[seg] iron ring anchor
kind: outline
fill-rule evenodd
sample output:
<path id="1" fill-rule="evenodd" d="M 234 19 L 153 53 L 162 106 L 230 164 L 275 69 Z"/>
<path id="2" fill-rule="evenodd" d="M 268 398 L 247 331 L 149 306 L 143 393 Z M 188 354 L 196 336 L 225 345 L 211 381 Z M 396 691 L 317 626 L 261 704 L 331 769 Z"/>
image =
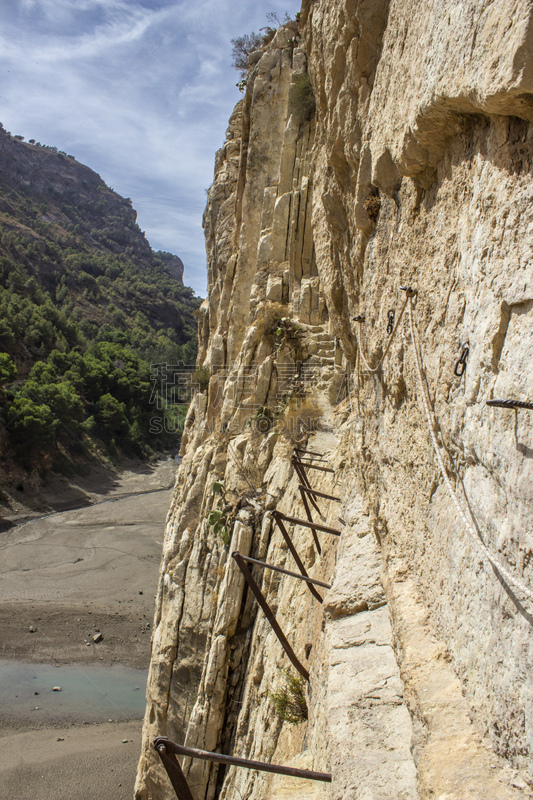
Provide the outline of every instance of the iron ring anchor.
<path id="1" fill-rule="evenodd" d="M 469 344 L 465 343 L 462 348 L 462 352 L 460 356 L 455 365 L 454 371 L 454 375 L 458 377 L 462 377 L 466 369 L 468 356 L 469 356 Z"/>

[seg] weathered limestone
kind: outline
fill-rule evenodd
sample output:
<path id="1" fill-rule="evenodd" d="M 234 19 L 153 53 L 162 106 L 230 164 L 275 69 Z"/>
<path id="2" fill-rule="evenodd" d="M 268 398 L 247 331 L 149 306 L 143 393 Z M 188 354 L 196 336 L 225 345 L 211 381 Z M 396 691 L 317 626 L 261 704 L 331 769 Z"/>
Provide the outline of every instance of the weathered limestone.
<path id="1" fill-rule="evenodd" d="M 275 334 L 283 318 L 298 320 L 299 288 L 302 279 L 314 288 L 304 311 L 306 321 L 323 322 L 326 314 L 315 266 L 310 221 L 309 153 L 314 126 L 293 120 L 289 108 L 289 93 L 293 75 L 305 71 L 305 53 L 301 45 L 288 45 L 288 37 L 298 33 L 294 27 L 280 30 L 268 48 L 255 56 L 245 97 L 231 117 L 225 145 L 217 154 L 214 180 L 204 218 L 209 266 L 209 296 L 200 325 L 200 363 L 211 371 L 208 390 L 198 392 L 188 414 L 182 444 L 183 461 L 178 472 L 175 498 L 168 520 L 157 605 L 143 747 L 136 789 L 137 798 L 170 798 L 172 791 L 150 743 L 156 735 L 166 735 L 205 749 L 227 749 L 235 737 L 237 724 L 248 707 L 242 697 L 249 696 L 253 708 L 255 694 L 248 689 L 249 673 L 255 671 L 253 652 L 258 630 L 265 636 L 264 619 L 254 625 L 256 609 L 247 592 L 241 603 L 244 581 L 230 554 L 234 549 L 264 559 L 274 536 L 277 542 L 274 560 L 286 559 L 286 546 L 268 522 L 268 504 L 281 501 L 293 472 L 288 462 L 297 414 L 285 421 L 291 382 L 297 374 L 296 361 L 315 334 L 302 331 L 300 337 Z M 227 549 L 206 520 L 215 503 L 211 489 L 215 480 L 223 481 L 226 501 L 238 512 Z M 211 798 L 220 792 L 221 771 L 205 762 L 193 762 L 185 768 L 194 796 Z M 271 601 L 289 608 L 294 597 L 302 599 L 299 618 L 320 629 L 305 586 L 294 585 L 282 603 L 274 596 L 280 579 L 267 573 L 263 581 Z M 267 691 L 276 683 L 281 649 L 275 637 L 268 637 L 267 652 L 274 654 L 261 689 L 264 724 L 271 725 L 272 713 Z M 267 433 L 280 402 L 279 435 Z M 256 422 L 257 412 L 268 407 L 270 416 Z M 272 134 L 266 145 L 262 135 L 266 125 Z M 305 642 L 298 648 L 303 651 L 311 635 L 304 628 Z M 287 757 L 296 756 L 300 749 L 293 746 Z M 269 481 L 264 473 L 275 464 Z M 260 734 L 267 748 L 273 746 Z M 307 540 L 303 552 L 311 551 Z"/>
<path id="2" fill-rule="evenodd" d="M 304 3 L 310 70 L 319 104 L 314 155 L 314 196 L 325 200 L 313 206 L 313 229 L 319 274 L 330 316 L 347 358 L 358 363 L 356 336 L 371 365 L 376 363 L 388 340 L 385 330 L 388 309 L 399 310 L 404 298 L 398 287 L 407 284 L 419 289 L 415 313 L 430 394 L 444 443 L 453 460 L 446 462 L 464 509 L 470 506 L 483 540 L 516 577 L 533 587 L 529 537 L 531 500 L 530 417 L 519 413 L 517 433 L 512 412 L 488 409 L 483 402 L 490 397 L 532 398 L 531 371 L 526 366 L 531 347 L 532 282 L 530 177 L 532 160 L 530 86 L 533 55 L 530 42 L 531 10 L 529 4 L 502 2 L 497 8 L 485 3 L 337 2 Z M 444 639 L 476 723 L 500 753 L 516 766 L 531 767 L 531 607 L 531 602 L 496 577 L 492 568 L 465 532 L 439 475 L 421 407 L 408 323 L 405 317 L 378 378 L 362 372 L 355 382 L 352 409 L 358 421 L 357 458 L 351 457 L 354 484 L 367 503 L 387 564 L 404 563 L 439 635 Z M 453 369 L 466 341 L 470 350 L 464 378 L 455 377 Z M 364 207 L 377 186 L 380 204 L 373 220 Z M 358 313 L 367 318 L 362 327 L 348 321 Z M 452 775 L 461 773 L 451 758 L 445 765 Z"/>
<path id="3" fill-rule="evenodd" d="M 348 525 L 338 551 L 334 582 L 325 600 L 325 609 L 329 617 L 327 624 L 329 662 L 328 679 L 328 708 L 329 752 L 334 783 L 330 796 L 336 800 L 347 797 L 368 800 L 372 798 L 418 800 L 417 771 L 411 754 L 412 726 L 410 715 L 403 701 L 403 687 L 394 651 L 392 630 L 380 575 L 382 567 L 380 552 L 363 499 L 356 495 L 349 499 L 343 509 L 343 517 Z"/>
<path id="4" fill-rule="evenodd" d="M 452 800 L 533 797 L 532 603 L 493 568 L 465 529 L 441 476 L 424 417 L 409 320 L 401 285 L 418 290 L 412 309 L 437 437 L 454 492 L 493 555 L 520 581 L 533 588 L 531 532 L 533 428 L 531 413 L 487 408 L 489 397 L 533 399 L 533 271 L 531 264 L 533 134 L 531 127 L 533 64 L 531 5 L 525 0 L 422 0 L 304 0 L 300 24 L 280 29 L 268 46 L 252 54 L 245 96 L 232 115 L 224 147 L 218 153 L 205 218 L 210 294 L 201 311 L 199 364 L 210 368 L 209 388 L 198 392 L 188 414 L 174 501 L 168 519 L 157 604 L 143 748 L 136 789 L 137 800 L 169 800 L 173 795 L 149 742 L 162 733 L 200 747 L 333 773 L 331 786 L 193 762 L 183 764 L 197 800 L 324 798 L 339 800 Z M 312 486 L 343 501 L 319 501 L 325 524 L 342 531 L 341 539 L 320 533 L 322 555 L 317 554 L 309 528 L 290 526 L 297 550 L 311 575 L 332 585 L 320 604 L 301 581 L 257 568 L 255 576 L 298 658 L 311 674 L 306 693 L 309 719 L 292 725 L 279 719 L 270 700 L 289 661 L 230 556 L 234 549 L 294 570 L 293 558 L 272 517 L 272 510 L 305 517 L 291 456 L 297 443 L 324 454 L 335 473 L 312 473 Z M 300 122 L 292 112 L 291 87 L 308 68 L 318 108 L 315 120 Z M 227 547 L 206 520 L 219 497 L 232 537 Z M 453 374 L 465 344 L 469 350 L 464 376 Z M 393 339 L 386 330 L 391 309 L 399 323 Z M 214 481 L 224 483 L 224 496 L 213 495 Z"/>

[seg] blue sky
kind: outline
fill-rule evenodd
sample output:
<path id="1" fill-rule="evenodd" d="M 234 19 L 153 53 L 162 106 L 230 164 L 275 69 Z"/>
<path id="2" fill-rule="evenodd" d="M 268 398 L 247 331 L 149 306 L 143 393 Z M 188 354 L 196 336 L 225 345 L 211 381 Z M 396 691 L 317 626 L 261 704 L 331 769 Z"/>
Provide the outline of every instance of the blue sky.
<path id="1" fill-rule="evenodd" d="M 0 120 L 8 131 L 63 149 L 97 172 L 117 192 L 132 199 L 139 224 L 153 247 L 178 254 L 185 263 L 184 281 L 204 297 L 206 280 L 204 243 L 201 219 L 206 200 L 205 191 L 212 181 L 215 150 L 221 146 L 231 110 L 241 95 L 235 86 L 239 76 L 231 65 L 231 39 L 267 25 L 267 12 L 295 14 L 301 3 L 293 0 L 71 0 L 0 0 Z"/>

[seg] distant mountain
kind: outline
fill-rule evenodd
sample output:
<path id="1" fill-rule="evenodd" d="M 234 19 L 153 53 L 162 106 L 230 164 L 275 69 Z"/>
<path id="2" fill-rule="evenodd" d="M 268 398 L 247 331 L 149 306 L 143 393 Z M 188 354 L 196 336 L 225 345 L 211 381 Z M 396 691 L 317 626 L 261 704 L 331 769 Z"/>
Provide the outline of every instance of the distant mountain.
<path id="1" fill-rule="evenodd" d="M 168 434 L 155 438 L 149 433 L 150 397 L 149 363 L 194 363 L 197 349 L 195 313 L 201 302 L 183 282 L 183 263 L 175 254 L 153 251 L 137 223 L 132 203 L 109 188 L 97 174 L 62 151 L 12 136 L 0 127 L 0 406 L 4 426 L 0 433 L 0 449 L 30 466 L 45 455 L 51 463 L 72 460 L 74 452 L 102 448 L 113 454 L 123 452 L 144 455 L 170 442 Z"/>

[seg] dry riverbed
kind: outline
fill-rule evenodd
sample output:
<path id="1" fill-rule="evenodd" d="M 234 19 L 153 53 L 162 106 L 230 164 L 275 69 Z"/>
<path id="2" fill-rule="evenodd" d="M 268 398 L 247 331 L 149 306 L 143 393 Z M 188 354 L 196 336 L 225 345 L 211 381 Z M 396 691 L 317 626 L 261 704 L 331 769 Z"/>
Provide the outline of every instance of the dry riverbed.
<path id="1" fill-rule="evenodd" d="M 0 661 L 55 665 L 96 665 L 148 669 L 151 627 L 164 529 L 176 467 L 175 461 L 168 459 L 149 469 L 126 472 L 103 492 L 84 493 L 94 505 L 52 514 L 17 525 L 0 533 Z M 63 721 L 51 717 L 39 703 L 40 693 L 33 701 L 35 706 L 23 720 L 17 713 L 0 708 L 0 800 L 47 800 L 131 799 L 140 742 L 141 720 L 119 721 L 112 715 L 96 723 L 70 717 Z M 16 685 L 2 687 L 2 691 L 15 694 L 21 688 Z"/>

